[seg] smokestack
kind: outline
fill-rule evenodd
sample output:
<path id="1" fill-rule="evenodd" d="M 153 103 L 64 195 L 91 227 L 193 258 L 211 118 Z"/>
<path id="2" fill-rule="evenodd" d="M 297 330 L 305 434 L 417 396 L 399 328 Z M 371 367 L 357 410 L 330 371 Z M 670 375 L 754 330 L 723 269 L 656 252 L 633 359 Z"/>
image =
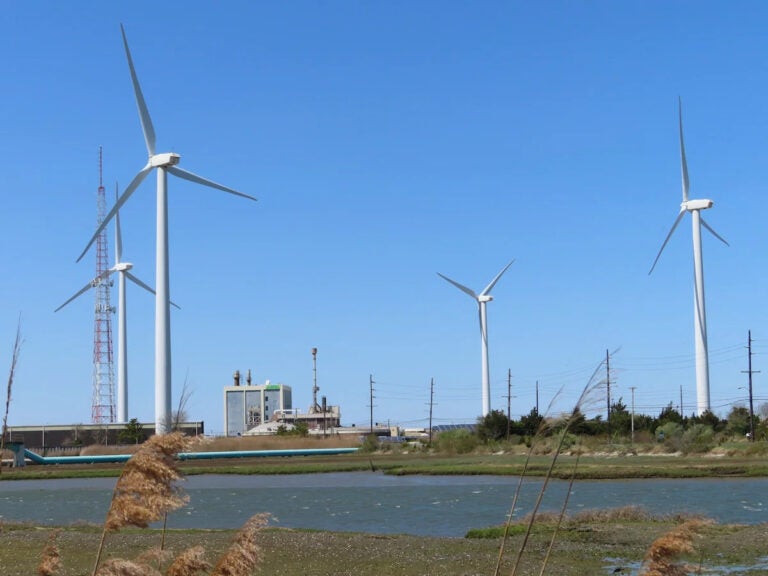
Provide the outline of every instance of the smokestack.
<path id="1" fill-rule="evenodd" d="M 240 374 L 239 370 L 236 370 L 234 373 L 234 386 L 240 386 Z"/>

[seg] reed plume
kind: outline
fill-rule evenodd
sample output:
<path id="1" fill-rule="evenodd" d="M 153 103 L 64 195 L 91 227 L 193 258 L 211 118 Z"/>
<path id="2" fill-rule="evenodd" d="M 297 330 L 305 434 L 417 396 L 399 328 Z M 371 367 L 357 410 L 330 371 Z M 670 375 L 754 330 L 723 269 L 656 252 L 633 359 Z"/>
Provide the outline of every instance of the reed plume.
<path id="1" fill-rule="evenodd" d="M 684 564 L 678 564 L 674 561 L 683 554 L 689 554 L 694 552 L 693 539 L 703 528 L 714 522 L 710 520 L 700 519 L 691 519 L 664 534 L 652 543 L 645 555 L 640 576 L 687 576 L 690 572 L 689 567 Z"/>
<path id="2" fill-rule="evenodd" d="M 60 573 L 61 565 L 60 551 L 56 542 L 59 531 L 55 530 L 50 535 L 47 543 L 43 551 L 41 559 L 37 571 L 39 576 L 56 576 Z"/>
<path id="3" fill-rule="evenodd" d="M 119 558 L 113 558 L 104 562 L 97 572 L 97 576 L 162 576 L 160 572 L 148 565 Z"/>
<path id="4" fill-rule="evenodd" d="M 175 559 L 165 572 L 165 576 L 194 576 L 204 571 L 208 570 L 211 566 L 205 559 L 205 549 L 201 546 L 195 546 L 186 550 L 179 555 Z"/>
<path id="5" fill-rule="evenodd" d="M 249 576 L 261 560 L 261 550 L 255 540 L 256 536 L 268 522 L 269 514 L 261 513 L 253 516 L 245 523 L 224 555 L 220 558 L 210 576 Z"/>
<path id="6" fill-rule="evenodd" d="M 109 531 L 114 531 L 129 525 L 145 528 L 152 522 L 160 520 L 166 514 L 184 505 L 189 500 L 174 483 L 182 479 L 183 475 L 176 466 L 175 455 L 189 446 L 189 441 L 181 432 L 164 435 L 156 435 L 150 438 L 127 462 L 115 486 L 111 504 L 107 515 L 92 574 L 97 574 L 106 536 Z M 133 570 L 135 566 L 115 566 L 110 564 L 109 570 Z M 116 574 L 131 574 L 131 572 L 116 572 Z M 111 576 L 112 572 L 106 572 L 107 576 Z"/>
<path id="7" fill-rule="evenodd" d="M 152 522 L 162 519 L 165 513 L 178 509 L 188 501 L 188 497 L 175 486 L 174 482 L 181 480 L 183 476 L 176 466 L 175 454 L 185 449 L 188 444 L 188 439 L 179 432 L 166 435 L 155 435 L 148 440 L 127 463 L 117 482 L 105 524 L 105 529 L 111 531 L 130 525 L 145 528 Z"/>

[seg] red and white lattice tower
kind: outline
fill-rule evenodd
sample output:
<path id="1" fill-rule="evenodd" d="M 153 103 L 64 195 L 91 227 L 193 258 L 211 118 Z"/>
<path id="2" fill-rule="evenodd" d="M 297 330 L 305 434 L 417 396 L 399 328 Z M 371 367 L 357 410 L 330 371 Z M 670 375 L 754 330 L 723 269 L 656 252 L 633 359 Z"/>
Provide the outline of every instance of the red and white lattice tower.
<path id="1" fill-rule="evenodd" d="M 114 311 L 110 302 L 110 294 L 113 281 L 108 277 L 98 281 L 102 274 L 109 269 L 108 241 L 105 228 L 99 235 L 96 242 L 96 279 L 94 285 L 95 299 L 93 369 L 92 420 L 94 424 L 112 423 L 116 420 L 112 331 L 112 315 Z M 101 225 L 106 214 L 106 198 L 102 178 L 102 152 L 100 147 L 99 154 L 99 185 L 97 197 L 97 227 Z"/>

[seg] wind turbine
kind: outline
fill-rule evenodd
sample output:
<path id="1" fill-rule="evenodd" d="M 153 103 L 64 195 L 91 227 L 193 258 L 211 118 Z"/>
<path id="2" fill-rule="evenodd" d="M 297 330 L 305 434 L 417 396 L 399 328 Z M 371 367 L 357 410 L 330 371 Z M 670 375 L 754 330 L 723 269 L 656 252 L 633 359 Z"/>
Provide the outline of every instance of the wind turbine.
<path id="1" fill-rule="evenodd" d="M 134 264 L 122 261 L 122 242 L 120 226 L 119 213 L 115 213 L 116 257 L 114 266 L 93 279 L 54 311 L 57 312 L 91 288 L 95 287 L 108 278 L 114 273 L 118 271 L 118 379 L 117 422 L 124 423 L 128 421 L 127 355 L 126 289 L 126 277 L 145 290 L 155 295 L 155 291 L 130 272 Z M 174 307 L 179 308 L 175 303 L 171 302 Z"/>
<path id="2" fill-rule="evenodd" d="M 439 273 L 437 274 L 442 278 L 470 296 L 478 302 L 480 330 L 481 334 L 482 352 L 481 360 L 482 364 L 482 415 L 484 416 L 490 413 L 490 392 L 489 369 L 488 338 L 487 323 L 486 304 L 493 299 L 490 292 L 501 277 L 512 264 L 515 260 L 512 260 L 499 272 L 480 294 L 476 294 L 473 290 Z"/>
<path id="3" fill-rule="evenodd" d="M 156 153 L 156 140 L 154 128 L 136 74 L 124 29 L 121 24 L 122 37 L 148 155 L 148 162 L 135 176 L 101 224 L 78 259 L 80 260 L 101 231 L 153 169 L 157 169 L 156 283 L 155 348 L 155 429 L 157 434 L 164 434 L 169 431 L 171 423 L 171 343 L 170 320 L 168 223 L 167 176 L 169 172 L 177 177 L 256 201 L 255 198 L 209 180 L 178 167 L 181 155 L 174 153 Z"/>
<path id="4" fill-rule="evenodd" d="M 648 274 L 652 273 L 664 249 L 686 212 L 691 213 L 692 221 L 694 269 L 694 307 L 697 397 L 697 414 L 701 415 L 704 411 L 710 410 L 710 395 L 706 316 L 701 231 L 701 225 L 705 228 L 724 244 L 729 245 L 727 241 L 722 237 L 705 221 L 699 212 L 713 207 L 713 201 L 709 199 L 689 199 L 689 181 L 683 134 L 682 103 L 679 97 L 679 128 L 681 163 L 682 179 L 682 201 L 678 215 L 662 245 Z"/>

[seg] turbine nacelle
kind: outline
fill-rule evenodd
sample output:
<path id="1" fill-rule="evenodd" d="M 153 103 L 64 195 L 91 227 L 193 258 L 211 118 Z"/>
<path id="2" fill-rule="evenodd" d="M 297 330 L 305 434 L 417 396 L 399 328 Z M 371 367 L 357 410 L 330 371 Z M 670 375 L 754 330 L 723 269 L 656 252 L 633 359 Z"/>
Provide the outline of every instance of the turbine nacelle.
<path id="1" fill-rule="evenodd" d="M 493 300 L 493 296 L 489 295 L 478 295 L 477 299 L 479 303 L 489 302 Z"/>
<path id="2" fill-rule="evenodd" d="M 122 272 L 130 270 L 134 267 L 132 263 L 130 263 L 121 262 L 116 264 L 113 268 L 114 271 Z"/>
<path id="3" fill-rule="evenodd" d="M 162 153 L 160 154 L 156 154 L 149 157 L 149 165 L 153 167 L 159 167 L 172 166 L 177 165 L 180 161 L 180 155 L 175 153 Z"/>
<path id="4" fill-rule="evenodd" d="M 714 203 L 711 199 L 700 199 L 698 200 L 691 200 L 685 201 L 681 203 L 681 211 L 686 211 L 691 212 L 691 211 L 708 209 L 712 207 Z"/>

